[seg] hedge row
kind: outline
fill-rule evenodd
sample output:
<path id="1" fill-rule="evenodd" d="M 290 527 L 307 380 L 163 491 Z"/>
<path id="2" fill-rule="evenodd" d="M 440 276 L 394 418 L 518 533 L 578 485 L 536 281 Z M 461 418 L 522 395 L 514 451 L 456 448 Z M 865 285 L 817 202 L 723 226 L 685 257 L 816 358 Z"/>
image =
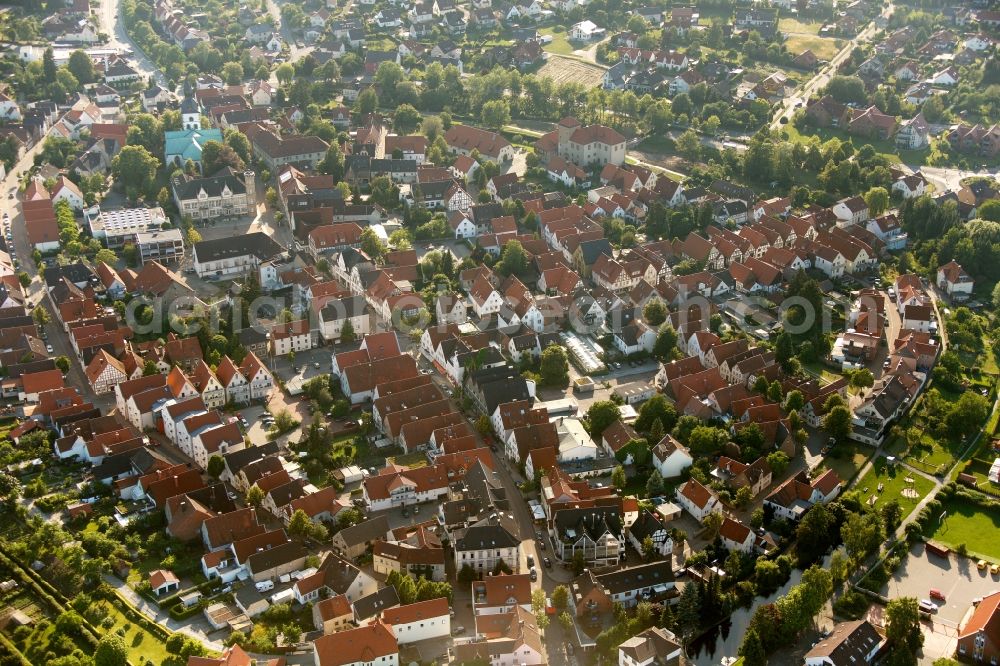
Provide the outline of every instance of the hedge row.
<path id="1" fill-rule="evenodd" d="M 123 615 L 134 623 L 141 626 L 152 634 L 164 640 L 170 637 L 171 632 L 166 629 L 156 622 L 152 620 L 138 610 L 122 596 L 116 588 L 113 593 L 116 599 L 112 600 L 118 602 L 118 608 Z"/>
<path id="2" fill-rule="evenodd" d="M 18 660 L 21 666 L 32 666 L 31 662 L 26 657 L 6 635 L 0 632 L 0 653 L 6 652 L 10 658 Z M 14 663 L 9 659 L 5 659 L 5 663 L 10 664 Z"/>
<path id="3" fill-rule="evenodd" d="M 219 578 L 213 578 L 180 591 L 162 599 L 155 599 L 156 603 L 163 609 L 170 609 L 180 603 L 182 598 L 193 591 L 197 591 L 206 594 L 222 587 Z"/>
<path id="4" fill-rule="evenodd" d="M 24 566 L 0 548 L 0 564 L 2 564 L 19 578 L 21 582 L 30 588 L 35 595 L 55 612 L 61 614 L 67 610 L 65 598 L 60 594 L 46 581 L 30 568 Z M 91 624 L 84 619 L 82 637 L 91 645 L 96 647 L 98 640 L 98 633 Z"/>
<path id="5" fill-rule="evenodd" d="M 176 604 L 170 608 L 169 613 L 171 618 L 177 621 L 182 621 L 194 616 L 202 611 L 202 603 L 200 600 L 199 602 L 190 607 L 186 607 L 181 604 Z"/>

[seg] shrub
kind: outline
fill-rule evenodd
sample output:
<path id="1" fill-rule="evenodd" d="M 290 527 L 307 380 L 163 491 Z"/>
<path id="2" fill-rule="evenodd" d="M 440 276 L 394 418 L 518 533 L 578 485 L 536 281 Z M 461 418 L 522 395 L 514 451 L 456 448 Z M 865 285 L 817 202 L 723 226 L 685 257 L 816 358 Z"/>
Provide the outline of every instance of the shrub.
<path id="1" fill-rule="evenodd" d="M 870 604 L 870 602 L 867 596 L 853 590 L 848 590 L 833 603 L 833 609 L 836 614 L 847 619 L 861 619 L 865 614 Z"/>

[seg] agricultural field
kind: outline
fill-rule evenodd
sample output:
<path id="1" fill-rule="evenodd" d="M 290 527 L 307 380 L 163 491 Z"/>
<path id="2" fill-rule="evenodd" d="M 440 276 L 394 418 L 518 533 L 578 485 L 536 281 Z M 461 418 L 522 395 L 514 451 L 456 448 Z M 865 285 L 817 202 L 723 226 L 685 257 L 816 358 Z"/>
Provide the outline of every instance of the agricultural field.
<path id="1" fill-rule="evenodd" d="M 551 78 L 557 84 L 573 82 L 578 83 L 587 88 L 601 86 L 603 75 L 603 69 L 595 65 L 572 59 L 552 55 L 537 73 L 538 76 Z"/>

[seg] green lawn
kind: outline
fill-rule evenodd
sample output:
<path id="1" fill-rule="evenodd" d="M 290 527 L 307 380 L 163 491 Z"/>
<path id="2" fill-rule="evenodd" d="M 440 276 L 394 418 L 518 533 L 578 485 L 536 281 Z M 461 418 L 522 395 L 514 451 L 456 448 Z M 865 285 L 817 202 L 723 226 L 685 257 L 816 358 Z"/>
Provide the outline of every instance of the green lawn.
<path id="1" fill-rule="evenodd" d="M 778 27 L 781 32 L 786 33 L 801 33 L 815 35 L 817 36 L 822 26 L 821 22 L 815 21 L 804 22 L 794 18 L 783 18 L 779 20 Z"/>
<path id="2" fill-rule="evenodd" d="M 125 628 L 124 640 L 129 652 L 129 661 L 134 664 L 140 664 L 149 659 L 155 664 L 161 664 L 169 655 L 166 650 L 164 641 L 152 634 L 136 623 L 131 621 L 113 604 L 108 604 L 109 616 L 116 622 L 110 630 L 111 633 L 117 632 L 120 628 Z M 122 604 L 127 603 L 121 600 Z"/>
<path id="3" fill-rule="evenodd" d="M 1000 539 L 995 538 L 1000 531 L 1000 513 L 995 511 L 991 512 L 961 498 L 954 497 L 945 503 L 946 517 L 943 524 L 939 524 L 938 516 L 931 516 L 928 537 L 953 548 L 965 543 L 970 556 L 989 558 L 993 561 L 1000 562 Z"/>
<path id="4" fill-rule="evenodd" d="M 892 163 L 899 163 L 904 161 L 908 163 L 923 163 L 929 151 L 928 149 L 913 151 L 899 151 L 891 140 L 873 140 L 859 136 L 852 136 L 841 130 L 834 128 L 806 128 L 807 134 L 802 134 L 791 122 L 782 126 L 782 131 L 786 132 L 790 141 L 806 142 L 813 136 L 817 137 L 822 143 L 832 138 L 837 138 L 847 142 L 852 142 L 858 148 L 866 144 L 871 144 L 874 149 Z"/>
<path id="5" fill-rule="evenodd" d="M 661 152 L 666 152 L 674 149 L 674 142 L 664 135 L 653 134 L 641 140 L 635 147 L 640 151 Z"/>
<path id="6" fill-rule="evenodd" d="M 392 457 L 387 460 L 397 465 L 413 468 L 423 467 L 427 465 L 427 457 L 425 453 L 421 451 L 415 451 L 411 453 L 404 454 Z"/>
<path id="7" fill-rule="evenodd" d="M 854 477 L 872 455 L 873 449 L 867 445 L 855 442 L 839 443 L 833 452 L 824 458 L 822 465 L 834 470 L 842 480 L 846 482 Z"/>
<path id="8" fill-rule="evenodd" d="M 821 380 L 822 384 L 829 384 L 841 379 L 841 375 L 837 373 L 821 362 L 810 362 L 802 365 L 802 368 L 808 373 Z"/>
<path id="9" fill-rule="evenodd" d="M 884 458 L 879 458 L 873 462 L 872 468 L 853 488 L 858 490 L 862 496 L 862 501 L 870 503 L 872 496 L 876 498 L 874 505 L 877 508 L 883 504 L 894 499 L 899 503 L 903 510 L 903 517 L 908 516 L 920 500 L 930 492 L 934 485 L 931 481 L 917 474 L 912 473 L 900 466 L 890 468 Z M 907 489 L 911 489 L 916 492 L 916 496 L 907 496 L 902 493 Z M 881 493 L 878 488 L 881 483 L 882 487 Z"/>
<path id="10" fill-rule="evenodd" d="M 575 49 L 569 42 L 565 31 L 559 30 L 550 27 L 548 28 L 542 28 L 538 31 L 540 35 L 551 35 L 553 39 L 549 44 L 544 45 L 543 49 L 547 52 L 564 55 L 571 55 Z"/>
<path id="11" fill-rule="evenodd" d="M 807 34 L 792 34 L 787 37 L 785 45 L 790 54 L 797 55 L 808 49 L 820 60 L 830 60 L 842 49 L 844 44 L 843 40 L 838 39 L 821 37 Z"/>

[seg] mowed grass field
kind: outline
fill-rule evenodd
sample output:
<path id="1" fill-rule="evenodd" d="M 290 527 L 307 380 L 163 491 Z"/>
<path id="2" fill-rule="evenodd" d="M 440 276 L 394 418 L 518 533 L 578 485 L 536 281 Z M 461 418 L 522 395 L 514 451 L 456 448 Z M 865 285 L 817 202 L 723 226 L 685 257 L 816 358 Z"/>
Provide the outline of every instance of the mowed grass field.
<path id="1" fill-rule="evenodd" d="M 843 47 L 844 41 L 840 39 L 828 38 L 805 34 L 790 34 L 787 38 L 785 44 L 788 51 L 791 55 L 797 55 L 807 50 L 811 50 L 816 57 L 821 60 L 831 60 Z"/>
<path id="2" fill-rule="evenodd" d="M 570 58 L 561 57 L 557 55 L 550 55 L 548 61 L 537 71 L 537 76 L 548 77 L 558 84 L 570 82 L 577 82 L 588 88 L 599 86 L 602 82 L 604 70 L 595 65 Z"/>
<path id="3" fill-rule="evenodd" d="M 877 508 L 895 499 L 903 509 L 902 513 L 904 517 L 909 515 L 920 501 L 929 493 L 934 486 L 933 482 L 900 466 L 890 467 L 884 458 L 878 458 L 872 462 L 872 467 L 853 488 L 861 493 L 862 501 Z M 882 487 L 881 493 L 878 488 L 881 483 Z M 911 496 L 910 489 L 915 493 Z"/>
<path id="4" fill-rule="evenodd" d="M 834 453 L 824 457 L 822 464 L 834 470 L 844 483 L 852 478 L 866 463 L 872 453 L 872 448 L 858 442 L 845 442 L 837 445 Z"/>
<path id="5" fill-rule="evenodd" d="M 558 30 L 551 28 L 542 28 L 538 31 L 540 35 L 548 35 L 552 37 L 552 41 L 542 47 L 544 51 L 551 53 L 566 55 L 573 53 L 574 49 L 568 40 L 566 30 Z"/>
<path id="6" fill-rule="evenodd" d="M 1000 531 L 1000 512 L 989 510 L 958 497 L 954 497 L 943 504 L 947 513 L 943 523 L 939 523 L 938 516 L 931 517 L 928 537 L 955 549 L 964 544 L 971 556 L 979 557 L 1000 563 L 1000 538 L 996 538 Z"/>
<path id="7" fill-rule="evenodd" d="M 819 21 L 803 21 L 793 18 L 783 18 L 779 20 L 778 29 L 784 33 L 796 33 L 818 35 L 822 25 Z"/>

